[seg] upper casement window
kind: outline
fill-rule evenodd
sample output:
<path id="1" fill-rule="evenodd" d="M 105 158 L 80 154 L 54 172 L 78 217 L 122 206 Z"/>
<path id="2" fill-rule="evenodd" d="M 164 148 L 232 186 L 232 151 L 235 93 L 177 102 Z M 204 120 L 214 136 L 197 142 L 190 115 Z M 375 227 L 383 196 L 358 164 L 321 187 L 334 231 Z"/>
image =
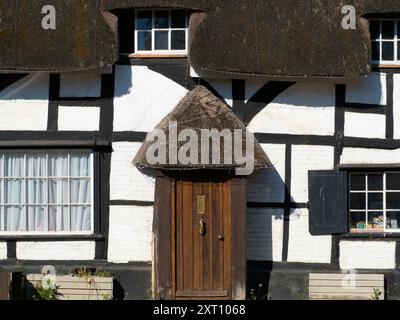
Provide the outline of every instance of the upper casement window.
<path id="1" fill-rule="evenodd" d="M 135 54 L 154 54 L 158 55 L 183 54 L 187 54 L 188 40 L 188 14 L 187 10 L 173 10 L 162 9 L 158 10 L 137 10 L 135 13 Z"/>
<path id="2" fill-rule="evenodd" d="M 385 65 L 385 64 L 400 65 L 400 19 L 372 19 L 370 22 L 370 26 L 372 45 L 372 61 L 374 64 Z"/>
<path id="3" fill-rule="evenodd" d="M 93 154 L 89 151 L 54 151 L 50 152 L 28 151 L 8 151 L 0 153 L 0 235 L 15 234 L 48 234 L 52 233 L 61 234 L 92 234 L 94 229 L 93 200 Z"/>

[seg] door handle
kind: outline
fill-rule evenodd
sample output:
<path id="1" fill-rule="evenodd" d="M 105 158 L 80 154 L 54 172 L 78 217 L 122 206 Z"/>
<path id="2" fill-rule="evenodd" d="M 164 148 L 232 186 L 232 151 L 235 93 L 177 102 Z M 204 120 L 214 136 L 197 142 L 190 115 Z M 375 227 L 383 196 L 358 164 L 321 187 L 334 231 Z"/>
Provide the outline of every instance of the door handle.
<path id="1" fill-rule="evenodd" d="M 205 222 L 203 218 L 202 218 L 199 223 L 200 223 L 200 226 L 199 233 L 204 236 L 205 234 Z"/>
<path id="2" fill-rule="evenodd" d="M 218 235 L 218 240 L 223 241 L 224 240 L 224 236 L 221 234 Z"/>

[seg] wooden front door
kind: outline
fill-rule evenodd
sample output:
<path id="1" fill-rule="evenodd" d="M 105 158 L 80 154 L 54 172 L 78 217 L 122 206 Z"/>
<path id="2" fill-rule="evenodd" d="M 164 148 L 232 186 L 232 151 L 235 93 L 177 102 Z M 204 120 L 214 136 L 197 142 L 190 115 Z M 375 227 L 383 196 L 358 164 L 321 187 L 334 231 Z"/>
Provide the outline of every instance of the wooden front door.
<path id="1" fill-rule="evenodd" d="M 215 177 L 217 178 L 192 179 L 178 178 L 175 183 L 175 207 L 172 226 L 172 236 L 173 252 L 172 256 L 174 269 L 173 274 L 175 278 L 173 282 L 175 286 L 174 291 L 176 299 L 231 299 L 231 256 L 232 252 L 231 237 L 232 232 L 231 207 L 231 183 L 227 177 Z"/>

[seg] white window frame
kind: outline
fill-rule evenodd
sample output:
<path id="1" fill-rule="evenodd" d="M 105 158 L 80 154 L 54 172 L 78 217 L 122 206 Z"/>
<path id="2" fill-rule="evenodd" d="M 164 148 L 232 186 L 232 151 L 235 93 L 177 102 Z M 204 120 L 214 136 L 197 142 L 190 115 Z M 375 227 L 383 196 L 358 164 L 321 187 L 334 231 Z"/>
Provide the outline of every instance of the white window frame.
<path id="1" fill-rule="evenodd" d="M 383 206 L 384 226 L 383 230 L 379 230 L 375 231 L 368 228 L 364 230 L 352 229 L 350 227 L 350 233 L 357 234 L 366 234 L 364 233 L 380 234 L 384 233 L 387 234 L 396 233 L 400 233 L 400 229 L 387 229 L 387 212 L 400 212 L 400 208 L 398 209 L 387 209 L 386 198 L 388 192 L 398 192 L 400 196 L 400 190 L 392 190 L 388 191 L 386 187 L 386 180 L 387 174 L 400 174 L 400 172 L 396 171 L 378 171 L 374 172 L 372 171 L 370 172 L 352 172 L 349 174 L 349 200 L 348 198 L 349 206 L 349 215 L 348 220 L 350 225 L 351 215 L 353 213 L 359 213 L 365 211 L 366 217 L 366 224 L 368 227 L 368 212 L 379 212 L 382 210 L 376 209 L 368 209 L 368 198 L 366 195 L 366 209 L 364 210 L 351 209 L 350 204 L 351 199 L 350 195 L 358 193 L 367 195 L 369 193 L 368 186 L 368 175 L 383 175 Z M 363 191 L 351 190 L 351 175 L 365 175 L 366 190 Z M 380 193 L 379 189 L 375 191 L 371 190 L 371 193 Z"/>
<path id="2" fill-rule="evenodd" d="M 95 226 L 94 211 L 94 154 L 93 150 L 85 149 L 76 150 L 70 149 L 53 149 L 49 150 L 2 150 L 0 153 L 0 157 L 4 157 L 5 153 L 24 154 L 24 168 L 26 168 L 26 155 L 31 153 L 46 154 L 46 163 L 48 163 L 49 154 L 56 153 L 63 153 L 68 154 L 68 170 L 69 172 L 70 160 L 70 153 L 77 153 L 81 152 L 90 155 L 91 173 L 91 184 L 90 182 L 91 194 L 91 230 L 87 231 L 28 231 L 0 231 L 0 237 L 5 236 L 57 236 L 94 235 Z M 46 208 L 47 224 L 49 220 L 49 206 L 65 206 L 65 204 L 60 205 L 58 204 L 50 204 L 48 196 L 49 195 L 48 182 L 50 178 L 48 174 L 48 168 L 46 171 L 46 177 L 44 178 L 47 182 L 47 203 L 40 205 Z M 68 192 L 69 200 L 71 195 L 70 190 L 71 187 L 70 182 L 72 178 L 83 178 L 81 177 L 71 177 L 69 174 L 68 177 L 51 177 L 59 179 L 62 178 L 68 179 Z M 3 192 L 5 184 L 5 177 L 0 177 L 0 191 Z M 29 177 L 25 175 L 25 176 L 17 178 L 25 181 L 24 185 L 26 189 L 26 182 Z M 27 198 L 25 192 L 24 199 L 24 203 L 20 205 L 28 208 L 29 204 L 25 203 Z M 70 210 L 74 203 L 69 203 L 69 215 L 72 214 Z M 5 203 L 2 202 L 0 197 L 0 206 L 6 207 Z M 5 165 L 5 162 L 3 158 L 3 166 Z M 4 167 L 3 167 L 3 174 L 5 172 Z M 84 204 L 75 204 L 79 206 Z M 38 177 L 31 177 L 31 179 Z"/>
<path id="3" fill-rule="evenodd" d="M 135 35 L 134 33 L 135 41 L 135 54 L 156 55 L 187 55 L 188 51 L 188 44 L 189 34 L 188 30 L 189 26 L 189 14 L 188 10 L 182 9 L 164 9 L 162 8 L 156 9 L 150 8 L 152 9 L 145 9 L 135 10 Z M 152 36 L 151 50 L 138 50 L 138 32 L 145 30 L 138 30 L 138 12 L 147 12 L 151 11 L 152 15 L 152 29 L 147 31 L 151 32 Z M 170 31 L 185 31 L 185 50 L 172 50 L 171 48 L 172 32 Z M 185 28 L 171 28 L 171 11 L 180 11 L 182 10 L 186 12 L 186 22 Z M 168 50 L 155 50 L 155 31 L 168 31 Z M 155 11 L 167 11 L 169 18 L 169 28 L 165 28 L 155 29 Z"/>
<path id="4" fill-rule="evenodd" d="M 371 35 L 371 44 L 374 42 L 378 42 L 379 46 L 379 55 L 380 59 L 378 60 L 372 60 L 372 64 L 377 65 L 399 65 L 400 67 L 400 59 L 398 59 L 398 45 L 397 45 L 400 40 L 400 34 L 398 34 L 398 25 L 400 28 L 400 19 L 383 18 L 381 19 L 371 19 L 370 22 L 379 22 L 379 38 L 377 39 L 372 39 L 372 32 Z M 392 39 L 383 39 L 382 36 L 382 22 L 384 22 L 385 21 L 393 21 L 394 23 L 394 38 Z M 382 43 L 384 43 L 385 42 L 393 42 L 394 44 L 394 60 L 382 60 L 382 52 L 383 48 Z"/>

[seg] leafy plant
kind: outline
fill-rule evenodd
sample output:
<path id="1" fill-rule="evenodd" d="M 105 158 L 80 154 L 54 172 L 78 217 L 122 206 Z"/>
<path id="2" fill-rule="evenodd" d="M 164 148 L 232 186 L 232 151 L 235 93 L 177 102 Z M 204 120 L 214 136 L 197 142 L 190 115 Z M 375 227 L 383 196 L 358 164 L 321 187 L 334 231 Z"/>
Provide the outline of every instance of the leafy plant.
<path id="1" fill-rule="evenodd" d="M 261 300 L 261 294 L 262 284 L 260 283 L 258 287 L 258 290 L 257 291 L 253 289 L 250 290 L 249 296 L 249 300 L 254 300 L 252 301 Z"/>
<path id="2" fill-rule="evenodd" d="M 380 300 L 382 293 L 382 291 L 380 289 L 376 288 L 373 289 L 373 293 L 371 299 L 372 300 Z"/>
<path id="3" fill-rule="evenodd" d="M 34 287 L 33 298 L 35 300 L 58 300 L 58 297 L 62 295 L 58 292 L 59 287 L 58 287 L 53 283 L 51 279 L 47 279 L 45 280 L 44 280 Z"/>
<path id="4" fill-rule="evenodd" d="M 101 270 L 97 271 L 96 270 L 96 275 L 101 278 L 107 278 L 111 277 L 111 273 L 107 271 Z"/>

